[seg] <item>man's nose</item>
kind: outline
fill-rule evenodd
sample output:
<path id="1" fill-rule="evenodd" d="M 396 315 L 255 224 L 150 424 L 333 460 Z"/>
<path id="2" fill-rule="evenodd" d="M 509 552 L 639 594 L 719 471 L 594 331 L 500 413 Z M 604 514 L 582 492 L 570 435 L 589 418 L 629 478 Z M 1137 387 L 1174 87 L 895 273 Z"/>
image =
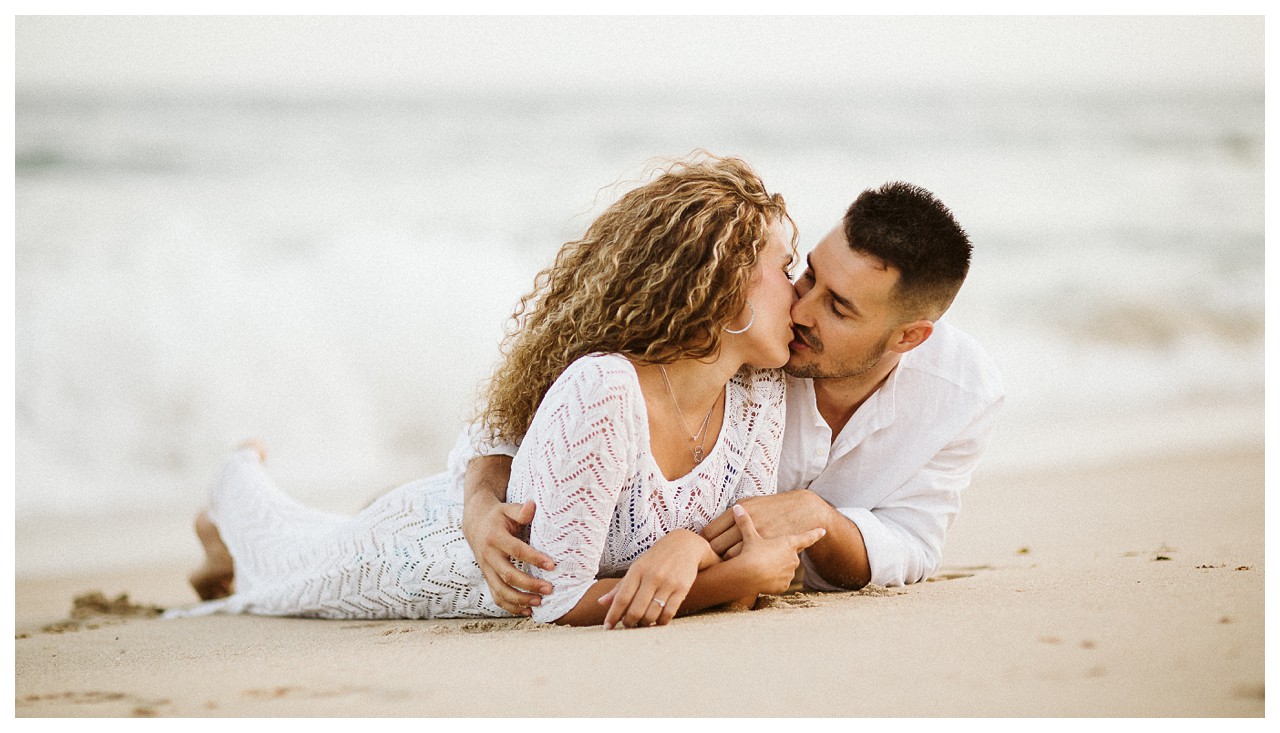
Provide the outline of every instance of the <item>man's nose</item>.
<path id="1" fill-rule="evenodd" d="M 793 292 L 794 296 L 791 308 L 791 318 L 794 323 L 807 327 L 812 325 L 810 302 L 813 299 L 808 299 L 797 290 L 793 288 Z M 812 289 L 808 292 L 812 293 Z"/>

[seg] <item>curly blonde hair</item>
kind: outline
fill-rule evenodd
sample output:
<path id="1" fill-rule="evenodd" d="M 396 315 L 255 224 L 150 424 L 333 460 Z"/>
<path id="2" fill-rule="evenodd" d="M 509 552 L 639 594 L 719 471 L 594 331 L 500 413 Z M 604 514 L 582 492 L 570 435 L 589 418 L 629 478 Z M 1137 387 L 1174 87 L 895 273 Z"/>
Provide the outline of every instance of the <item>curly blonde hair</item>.
<path id="1" fill-rule="evenodd" d="M 564 244 L 551 265 L 536 276 L 533 290 L 520 299 L 502 347 L 503 358 L 488 384 L 479 423 L 490 438 L 521 441 L 546 391 L 570 363 L 587 354 L 602 352 L 621 354 L 639 363 L 669 363 L 684 358 L 706 358 L 719 353 L 722 329 L 743 309 L 758 254 L 766 244 L 772 222 L 786 220 L 792 228 L 791 249 L 795 249 L 796 231 L 781 195 L 769 193 L 756 173 L 742 159 L 717 157 L 704 152 L 684 161 L 669 161 L 656 178 L 622 196 L 596 219 L 581 238 Z"/>

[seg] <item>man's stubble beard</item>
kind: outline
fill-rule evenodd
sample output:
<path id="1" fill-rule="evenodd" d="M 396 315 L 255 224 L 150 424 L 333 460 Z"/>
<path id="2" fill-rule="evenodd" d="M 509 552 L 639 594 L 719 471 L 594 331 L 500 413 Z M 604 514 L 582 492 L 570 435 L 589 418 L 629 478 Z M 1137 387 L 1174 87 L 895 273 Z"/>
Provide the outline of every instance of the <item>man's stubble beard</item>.
<path id="1" fill-rule="evenodd" d="M 785 373 L 793 377 L 815 379 L 840 379 L 860 376 L 874 369 L 884 358 L 892 331 L 884 335 L 880 343 L 865 352 L 850 365 L 842 363 L 828 370 L 824 370 L 816 363 L 798 366 L 784 365 Z M 796 326 L 797 336 L 812 348 L 814 355 L 821 355 L 826 349 L 821 340 L 806 333 L 802 335 L 800 327 Z"/>

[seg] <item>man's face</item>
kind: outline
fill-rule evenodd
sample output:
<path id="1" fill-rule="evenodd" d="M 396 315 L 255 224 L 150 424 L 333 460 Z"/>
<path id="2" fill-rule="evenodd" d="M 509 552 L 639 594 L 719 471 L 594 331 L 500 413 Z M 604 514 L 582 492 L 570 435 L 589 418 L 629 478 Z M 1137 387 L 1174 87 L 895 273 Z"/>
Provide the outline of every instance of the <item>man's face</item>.
<path id="1" fill-rule="evenodd" d="M 798 300 L 792 307 L 795 338 L 790 345 L 790 358 L 784 370 L 792 376 L 820 379 L 853 377 L 869 372 L 886 356 L 890 339 L 898 325 L 892 304 L 892 294 L 900 273 L 877 258 L 851 250 L 842 226 L 838 226 L 821 240 L 808 257 L 808 266 L 795 285 Z"/>

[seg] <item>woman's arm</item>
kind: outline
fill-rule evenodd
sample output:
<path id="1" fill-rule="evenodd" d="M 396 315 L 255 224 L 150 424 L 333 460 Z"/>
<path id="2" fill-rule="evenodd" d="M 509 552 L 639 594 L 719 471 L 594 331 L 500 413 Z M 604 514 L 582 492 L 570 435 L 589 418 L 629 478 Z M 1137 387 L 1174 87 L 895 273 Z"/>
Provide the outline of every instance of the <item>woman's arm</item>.
<path id="1" fill-rule="evenodd" d="M 566 625 L 594 625 L 603 623 L 608 630 L 618 625 L 628 627 L 667 624 L 676 614 L 685 615 L 763 593 L 781 593 L 789 587 L 799 562 L 799 553 L 822 537 L 821 529 L 766 540 L 757 533 L 748 513 L 739 506 L 734 506 L 734 515 L 744 539 L 742 552 L 730 560 L 721 560 L 702 537 L 687 530 L 678 530 L 665 536 L 637 560 L 622 579 L 598 579 L 571 610 L 555 621 Z"/>
<path id="2" fill-rule="evenodd" d="M 621 492 L 627 486 L 637 452 L 635 430 L 637 418 L 636 400 L 642 398 L 635 384 L 633 367 L 618 356 L 597 356 L 580 358 L 566 369 L 544 396 L 513 463 L 508 499 L 519 504 L 532 500 L 537 505 L 526 543 L 556 561 L 554 569 L 527 567 L 530 576 L 555 588 L 531 609 L 534 620 L 553 622 L 570 615 L 590 591 L 597 597 L 608 589 L 595 589 L 611 523 Z"/>

